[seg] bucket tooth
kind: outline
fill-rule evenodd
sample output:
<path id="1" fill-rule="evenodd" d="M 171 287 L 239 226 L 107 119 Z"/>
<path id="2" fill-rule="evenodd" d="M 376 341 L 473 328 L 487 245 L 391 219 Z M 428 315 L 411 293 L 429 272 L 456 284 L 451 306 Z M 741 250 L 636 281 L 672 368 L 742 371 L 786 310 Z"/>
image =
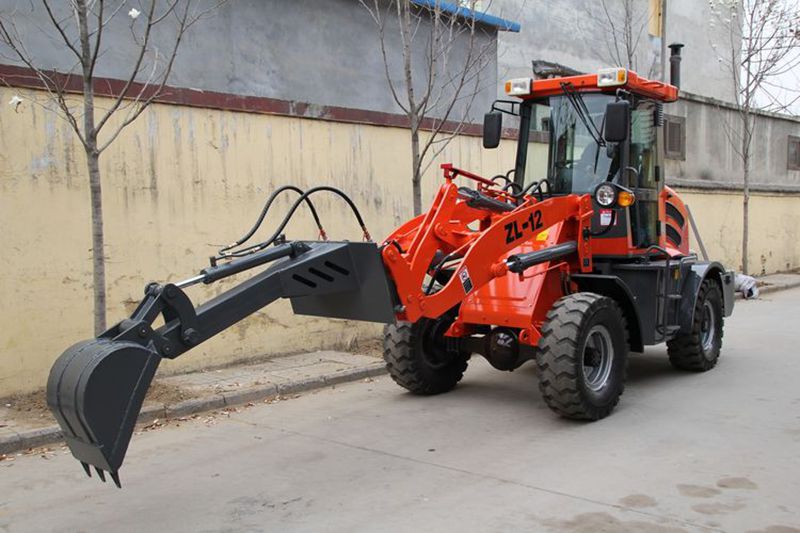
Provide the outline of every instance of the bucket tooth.
<path id="1" fill-rule="evenodd" d="M 105 483 L 106 481 L 104 472 L 102 469 L 95 467 L 95 470 L 99 478 Z"/>
<path id="2" fill-rule="evenodd" d="M 109 473 L 111 474 L 110 475 L 117 488 L 121 489 L 121 485 L 120 481 L 119 474 L 117 471 L 113 471 Z"/>
<path id="3" fill-rule="evenodd" d="M 91 470 L 89 464 L 85 463 L 86 462 L 81 462 L 81 464 L 87 476 L 91 478 Z"/>

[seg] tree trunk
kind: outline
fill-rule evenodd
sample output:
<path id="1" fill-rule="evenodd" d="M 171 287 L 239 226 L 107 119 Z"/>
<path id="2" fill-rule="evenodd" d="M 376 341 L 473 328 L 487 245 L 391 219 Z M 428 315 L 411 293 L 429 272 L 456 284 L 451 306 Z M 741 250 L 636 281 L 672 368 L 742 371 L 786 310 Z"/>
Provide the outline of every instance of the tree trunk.
<path id="1" fill-rule="evenodd" d="M 748 245 L 749 235 L 749 209 L 750 189 L 749 184 L 750 162 L 749 153 L 745 153 L 743 160 L 744 165 L 743 182 L 743 221 L 742 244 L 742 274 L 749 274 L 748 257 L 749 249 Z"/>
<path id="2" fill-rule="evenodd" d="M 84 143 L 89 177 L 92 230 L 93 299 L 94 309 L 94 334 L 98 335 L 106 330 L 106 293 L 104 239 L 101 182 L 97 133 L 94 114 L 94 96 L 92 62 L 92 53 L 88 23 L 88 8 L 86 0 L 75 0 L 74 7 L 78 23 L 81 54 L 84 111 L 83 115 Z"/>
<path id="3" fill-rule="evenodd" d="M 421 172 L 422 162 L 420 159 L 419 136 L 419 130 L 412 123 L 411 136 L 412 160 L 412 171 L 413 169 L 412 182 L 413 216 L 419 216 L 422 212 Z"/>
<path id="4" fill-rule="evenodd" d="M 99 153 L 87 150 L 86 156 L 89 176 L 90 190 L 92 241 L 93 287 L 94 321 L 94 331 L 96 336 L 106 330 L 106 293 L 105 270 L 104 237 L 102 199 L 101 178 L 99 166 Z"/>
<path id="5" fill-rule="evenodd" d="M 743 167 L 743 220 L 742 243 L 742 274 L 749 274 L 748 256 L 749 252 L 749 248 L 748 244 L 749 238 L 749 210 L 750 188 L 750 153 L 752 129 L 751 117 L 749 111 L 743 114 L 744 121 L 743 125 L 742 148 L 741 152 Z"/>

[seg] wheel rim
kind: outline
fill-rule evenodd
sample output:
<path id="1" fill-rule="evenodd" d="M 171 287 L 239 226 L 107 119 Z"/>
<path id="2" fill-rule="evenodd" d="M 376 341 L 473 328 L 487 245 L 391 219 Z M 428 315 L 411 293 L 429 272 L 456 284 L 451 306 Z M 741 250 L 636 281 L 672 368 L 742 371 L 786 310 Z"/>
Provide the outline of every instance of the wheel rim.
<path id="1" fill-rule="evenodd" d="M 716 313 L 710 300 L 706 300 L 703 305 L 701 324 L 700 330 L 701 336 L 701 343 L 703 351 L 705 355 L 712 353 L 716 334 Z"/>
<path id="2" fill-rule="evenodd" d="M 609 331 L 603 325 L 595 325 L 589 332 L 586 339 L 583 351 L 583 375 L 586 386 L 593 391 L 599 391 L 607 382 L 611 373 L 614 353 L 614 350 Z"/>

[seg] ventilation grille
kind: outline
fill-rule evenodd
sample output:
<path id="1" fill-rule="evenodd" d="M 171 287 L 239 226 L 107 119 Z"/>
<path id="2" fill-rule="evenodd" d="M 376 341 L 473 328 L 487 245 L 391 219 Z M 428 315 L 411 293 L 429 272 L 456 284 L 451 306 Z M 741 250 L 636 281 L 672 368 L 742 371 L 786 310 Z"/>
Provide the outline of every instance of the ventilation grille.
<path id="1" fill-rule="evenodd" d="M 308 267 L 304 272 L 291 274 L 292 279 L 305 286 L 311 288 L 316 288 L 321 285 L 338 281 L 336 280 L 351 275 L 348 269 L 327 259 L 322 265 L 318 264 Z"/>
<path id="2" fill-rule="evenodd" d="M 666 224 L 666 238 L 670 241 L 678 248 L 682 243 L 682 238 L 679 232 L 670 224 Z"/>
<path id="3" fill-rule="evenodd" d="M 685 224 L 685 218 L 675 206 L 672 203 L 668 202 L 666 204 L 666 212 L 667 216 L 673 219 L 682 230 Z"/>

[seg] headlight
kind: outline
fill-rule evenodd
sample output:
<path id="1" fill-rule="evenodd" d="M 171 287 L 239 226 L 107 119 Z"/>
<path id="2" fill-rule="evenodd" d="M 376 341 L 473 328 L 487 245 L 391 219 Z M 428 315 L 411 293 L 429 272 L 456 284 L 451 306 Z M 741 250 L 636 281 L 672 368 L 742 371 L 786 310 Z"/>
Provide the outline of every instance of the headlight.
<path id="1" fill-rule="evenodd" d="M 532 78 L 517 78 L 507 81 L 505 84 L 505 92 L 510 96 L 525 96 L 531 94 Z"/>
<path id="2" fill-rule="evenodd" d="M 600 87 L 619 86 L 624 85 L 627 81 L 627 69 L 623 68 L 612 68 L 608 69 L 601 69 L 597 75 L 597 86 Z"/>
<path id="3" fill-rule="evenodd" d="M 602 184 L 595 190 L 595 199 L 600 206 L 605 207 L 611 207 L 615 203 L 617 194 L 615 188 L 610 184 Z"/>

